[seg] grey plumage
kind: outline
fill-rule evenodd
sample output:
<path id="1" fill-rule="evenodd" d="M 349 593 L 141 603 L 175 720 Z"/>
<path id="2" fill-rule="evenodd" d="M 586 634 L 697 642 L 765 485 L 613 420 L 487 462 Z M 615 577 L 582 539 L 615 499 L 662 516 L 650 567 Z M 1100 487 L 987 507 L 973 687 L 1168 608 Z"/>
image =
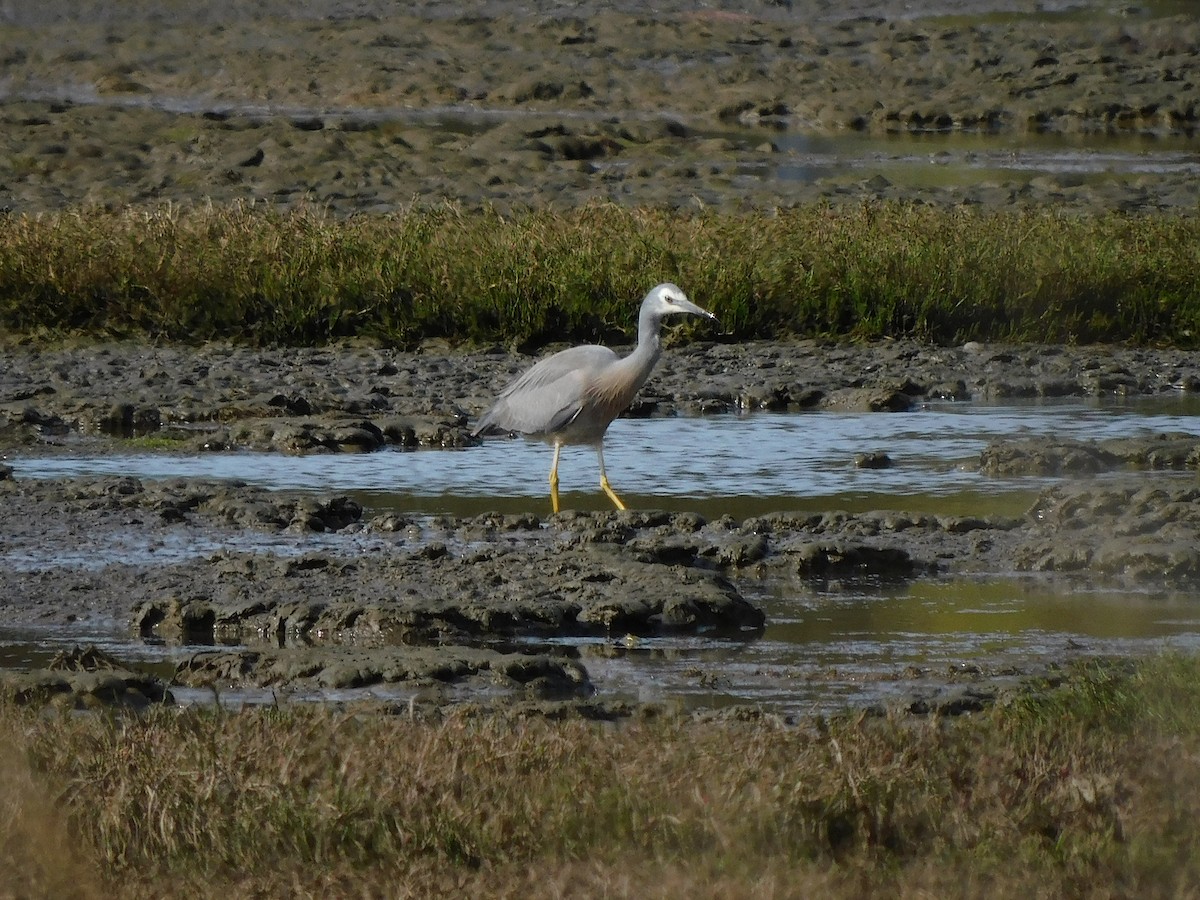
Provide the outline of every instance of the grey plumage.
<path id="1" fill-rule="evenodd" d="M 479 421 L 473 433 L 478 435 L 493 431 L 515 432 L 552 443 L 555 448 L 550 480 L 553 510 L 558 512 L 557 469 L 560 448 L 567 444 L 590 444 L 597 448 L 603 491 L 623 510 L 624 504 L 608 484 L 603 461 L 603 437 L 611 421 L 631 404 L 661 355 L 661 325 L 663 317 L 674 314 L 696 314 L 716 321 L 712 314 L 688 300 L 681 288 L 666 282 L 653 288 L 643 299 L 639 315 L 638 342 L 634 351 L 623 359 L 606 347 L 594 345 L 576 346 L 544 358 L 508 385 Z"/>

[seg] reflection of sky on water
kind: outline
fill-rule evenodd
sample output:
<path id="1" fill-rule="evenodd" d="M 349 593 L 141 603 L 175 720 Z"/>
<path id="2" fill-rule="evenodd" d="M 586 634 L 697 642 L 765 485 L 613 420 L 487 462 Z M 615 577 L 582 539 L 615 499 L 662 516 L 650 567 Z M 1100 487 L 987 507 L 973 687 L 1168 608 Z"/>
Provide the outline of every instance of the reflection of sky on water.
<path id="1" fill-rule="evenodd" d="M 896 184 L 934 187 L 975 185 L 987 180 L 1024 182 L 1040 175 L 1077 177 L 1085 181 L 1102 181 L 1111 177 L 1149 175 L 1200 175 L 1200 149 L 1194 139 L 1181 136 L 1069 134 L 903 133 L 888 135 L 861 133 L 834 135 L 787 131 L 769 136 L 779 152 L 770 160 L 744 165 L 744 174 L 801 182 L 850 177 L 863 179 L 879 173 Z"/>
<path id="2" fill-rule="evenodd" d="M 908 413 L 836 413 L 724 415 L 700 418 L 619 419 L 610 429 L 605 447 L 606 468 L 614 487 L 643 506 L 689 509 L 731 505 L 742 515 L 816 503 L 823 507 L 890 506 L 905 498 L 934 503 L 956 497 L 1033 491 L 1045 482 L 1036 478 L 991 478 L 978 473 L 978 453 L 994 438 L 1031 438 L 1095 440 L 1172 432 L 1200 435 L 1197 399 L 1180 396 L 1135 402 L 1014 404 L 939 403 Z M 107 474 L 156 478 L 189 477 L 238 479 L 270 489 L 353 494 L 369 507 L 464 514 L 546 497 L 551 451 L 544 443 L 498 438 L 464 450 L 385 451 L 365 454 L 316 454 L 298 457 L 267 453 L 217 453 L 201 455 L 60 456 L 11 460 L 17 477 L 44 478 Z M 596 456 L 590 447 L 565 447 L 560 465 L 561 490 L 582 508 L 606 508 L 589 495 L 598 494 Z M 882 469 L 856 468 L 856 453 L 885 451 L 895 465 Z"/>

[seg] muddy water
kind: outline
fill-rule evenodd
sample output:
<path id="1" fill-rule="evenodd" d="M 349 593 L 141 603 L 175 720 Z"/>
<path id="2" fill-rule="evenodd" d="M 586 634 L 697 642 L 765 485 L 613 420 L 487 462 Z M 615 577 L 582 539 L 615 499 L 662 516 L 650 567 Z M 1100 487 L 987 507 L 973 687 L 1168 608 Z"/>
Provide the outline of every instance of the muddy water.
<path id="1" fill-rule="evenodd" d="M 927 682 L 930 695 L 944 692 L 946 683 L 986 681 L 988 688 L 1083 657 L 1144 655 L 1168 649 L 1200 653 L 1200 599 L 1191 594 L 1068 590 L 1044 577 L 997 577 L 892 583 L 868 580 L 823 584 L 796 584 L 792 590 L 753 598 L 769 613 L 763 635 L 743 641 L 699 635 L 650 638 L 522 640 L 499 648 L 577 654 L 601 697 L 611 700 L 666 704 L 687 710 L 753 704 L 795 715 L 912 700 Z M 0 668 L 31 669 L 46 667 L 57 652 L 78 645 L 91 645 L 168 680 L 177 661 L 210 646 L 133 642 L 126 627 L 114 623 L 83 628 L 0 628 Z M 423 690 L 402 684 L 352 690 L 288 693 L 289 699 L 322 701 L 370 698 L 399 702 L 422 698 Z M 245 688 L 223 691 L 221 700 L 230 704 L 272 702 L 281 694 L 268 689 Z M 179 702 L 212 702 L 211 690 L 173 687 Z M 453 700 L 452 690 L 439 692 L 442 700 Z"/>
<path id="2" fill-rule="evenodd" d="M 1159 588 L 1084 589 L 1046 574 L 1016 575 L 1006 570 L 955 577 L 740 580 L 740 589 L 768 615 L 765 631 L 740 639 L 703 633 L 646 637 L 508 638 L 482 641 L 499 649 L 577 654 L 601 697 L 693 707 L 760 703 L 792 713 L 885 702 L 959 684 L 968 697 L 985 675 L 988 687 L 1079 655 L 1140 654 L 1167 647 L 1200 651 L 1200 596 Z M 1047 480 L 1031 476 L 996 478 L 979 474 L 979 451 L 995 437 L 1100 440 L 1165 433 L 1200 434 L 1200 397 L 1177 395 L 1151 399 L 1022 403 L 930 403 L 911 413 L 819 413 L 618 420 L 610 432 L 606 457 L 610 477 L 632 505 L 744 518 L 777 510 L 902 509 L 953 515 L 1019 515 Z M 497 439 L 469 449 L 291 457 L 272 454 L 58 456 L 12 460 L 17 479 L 116 474 L 146 478 L 238 478 L 280 492 L 353 495 L 373 514 L 384 511 L 470 516 L 489 510 L 526 511 L 544 506 L 549 449 L 539 444 Z M 11 543 L 0 552 L 10 567 L 27 569 L 180 559 L 227 549 L 294 555 L 318 549 L 344 555 L 383 550 L 369 534 L 234 534 L 197 542 L 192 535 L 141 547 L 133 530 L 118 543 L 43 552 Z M 57 649 L 84 641 L 169 676 L 172 663 L 200 648 L 133 640 L 125 622 L 0 630 L 0 666 L 14 668 L 42 666 Z M 566 506 L 602 510 L 607 502 L 591 489 L 597 472 L 590 449 L 564 451 L 561 468 Z M 404 702 L 421 694 L 407 685 L 368 688 L 369 696 Z M 891 468 L 857 468 L 856 454 L 886 451 Z M 227 695 L 234 701 L 271 701 L 270 691 L 253 690 Z M 176 691 L 185 702 L 211 699 L 204 690 Z M 301 694 L 300 699 L 350 698 L 355 692 Z"/>
<path id="3" fill-rule="evenodd" d="M 642 702 L 678 702 L 687 708 L 755 703 L 797 714 L 867 706 L 920 695 L 926 681 L 931 694 L 949 682 L 971 685 L 986 675 L 990 688 L 1008 676 L 1014 679 L 1086 655 L 1143 655 L 1167 648 L 1200 652 L 1200 598 L 1189 595 L 1155 596 L 1119 591 L 1067 592 L 1046 579 L 996 577 L 973 580 L 952 579 L 889 584 L 871 581 L 805 586 L 758 599 L 770 613 L 762 638 L 743 642 L 705 640 L 701 637 L 647 639 L 626 643 L 598 642 L 580 647 L 582 660 L 604 691 Z"/>

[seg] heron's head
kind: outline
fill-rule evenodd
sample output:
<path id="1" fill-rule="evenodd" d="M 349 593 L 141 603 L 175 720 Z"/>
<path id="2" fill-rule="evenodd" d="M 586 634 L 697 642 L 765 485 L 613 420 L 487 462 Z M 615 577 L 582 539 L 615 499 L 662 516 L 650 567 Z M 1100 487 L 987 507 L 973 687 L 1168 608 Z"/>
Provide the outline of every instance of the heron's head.
<path id="1" fill-rule="evenodd" d="M 664 283 L 656 286 L 647 294 L 643 302 L 643 310 L 651 313 L 658 317 L 674 314 L 689 314 L 698 315 L 716 321 L 716 316 L 690 301 L 682 290 L 676 285 L 672 283 Z"/>

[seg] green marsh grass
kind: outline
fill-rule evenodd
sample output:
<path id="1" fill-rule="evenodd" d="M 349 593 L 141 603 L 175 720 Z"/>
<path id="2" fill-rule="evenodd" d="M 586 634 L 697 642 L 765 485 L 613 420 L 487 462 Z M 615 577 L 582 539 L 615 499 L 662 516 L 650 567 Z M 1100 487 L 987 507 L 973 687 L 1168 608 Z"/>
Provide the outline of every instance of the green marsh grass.
<path id="1" fill-rule="evenodd" d="M 1200 882 L 1200 659 L 1166 656 L 1134 664 L 1088 663 L 980 715 L 955 720 L 843 716 L 783 726 L 768 719 L 708 722 L 659 716 L 615 725 L 460 712 L 434 720 L 320 708 L 159 710 L 144 716 L 60 715 L 1 705 L 0 726 L 7 735 L 0 802 L 14 811 L 3 837 L 34 835 L 47 850 L 15 860 L 0 875 L 0 893 L 56 877 L 54 854 L 64 854 L 74 868 L 66 896 L 106 896 L 119 884 L 123 896 L 427 896 L 441 892 L 480 896 L 849 897 L 885 891 L 891 896 L 1193 896 Z"/>
<path id="2" fill-rule="evenodd" d="M 1200 217 L 942 210 L 898 203 L 848 208 L 814 206 L 765 214 L 685 213 L 595 205 L 563 212 L 543 210 L 511 215 L 444 206 L 382 216 L 337 218 L 314 209 L 283 213 L 254 206 L 89 210 L 0 218 L 0 329 L 15 335 L 126 337 L 190 342 L 221 338 L 260 344 L 317 344 L 354 336 L 412 346 L 432 337 L 467 343 L 502 342 L 530 348 L 556 341 L 609 341 L 632 337 L 638 300 L 653 283 L 672 279 L 721 318 L 724 340 L 823 335 L 842 338 L 914 337 L 940 343 L 980 340 L 1161 343 L 1192 347 L 1200 338 Z"/>
<path id="3" fill-rule="evenodd" d="M 156 434 L 136 435 L 124 439 L 124 446 L 132 450 L 149 451 L 169 451 L 183 449 L 190 445 L 190 439 L 184 435 L 168 433 L 169 434 Z"/>

